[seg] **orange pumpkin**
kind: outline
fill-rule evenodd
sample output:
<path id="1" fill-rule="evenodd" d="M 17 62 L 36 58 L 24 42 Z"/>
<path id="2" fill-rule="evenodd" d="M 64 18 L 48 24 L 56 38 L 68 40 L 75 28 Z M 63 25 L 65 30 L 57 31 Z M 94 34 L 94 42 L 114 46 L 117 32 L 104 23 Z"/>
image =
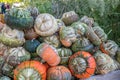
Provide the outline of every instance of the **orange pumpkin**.
<path id="1" fill-rule="evenodd" d="M 37 61 L 33 61 L 35 60 L 31 61 L 27 61 L 23 62 L 19 65 L 17 67 L 14 71 L 14 80 L 46 80 L 46 67 L 41 63 Z"/>
<path id="2" fill-rule="evenodd" d="M 96 64 L 95 60 L 91 54 L 87 52 L 83 51 L 79 51 L 77 52 L 70 57 L 69 60 L 69 64 L 68 65 L 71 72 L 75 77 L 80 78 L 88 78 L 92 75 L 94 74 L 96 66 Z"/>
<path id="3" fill-rule="evenodd" d="M 46 43 L 44 43 L 40 44 L 37 48 L 37 51 L 36 51 L 39 56 L 44 60 L 51 66 L 55 66 L 59 64 L 60 62 L 60 58 L 56 49 L 57 48 L 55 48 L 52 46 Z"/>
<path id="4" fill-rule="evenodd" d="M 48 69 L 47 74 L 47 80 L 71 80 L 72 76 L 71 77 L 71 73 L 68 68 L 67 68 L 63 66 L 54 66 L 56 67 L 52 67 Z"/>

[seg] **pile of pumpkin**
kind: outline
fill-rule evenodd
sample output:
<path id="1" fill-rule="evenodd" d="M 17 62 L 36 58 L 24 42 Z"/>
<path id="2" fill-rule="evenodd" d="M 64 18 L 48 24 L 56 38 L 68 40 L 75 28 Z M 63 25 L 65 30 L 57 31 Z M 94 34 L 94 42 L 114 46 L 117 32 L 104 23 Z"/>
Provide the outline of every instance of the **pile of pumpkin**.
<path id="1" fill-rule="evenodd" d="M 37 9 L 38 8 L 33 7 L 35 8 L 13 8 L 8 11 L 4 16 L 4 20 L 1 20 L 6 23 L 4 23 L 0 22 L 0 77 L 1 75 L 0 80 L 54 80 L 68 80 L 85 79 L 90 77 L 90 76 L 102 74 L 106 74 L 112 71 L 118 70 L 119 69 L 120 59 L 120 49 L 118 45 L 113 41 L 107 39 L 107 35 L 104 31 L 93 19 L 86 16 L 79 18 L 77 14 L 73 11 L 68 12 L 64 13 L 61 19 L 57 19 L 53 16 L 50 14 L 46 13 L 42 13 L 40 14 Z"/>

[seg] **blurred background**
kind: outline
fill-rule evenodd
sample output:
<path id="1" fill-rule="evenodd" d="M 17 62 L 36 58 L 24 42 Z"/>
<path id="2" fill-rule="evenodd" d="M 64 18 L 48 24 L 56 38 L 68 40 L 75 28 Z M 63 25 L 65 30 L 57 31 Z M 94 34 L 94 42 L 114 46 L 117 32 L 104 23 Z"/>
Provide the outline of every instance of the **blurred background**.
<path id="1" fill-rule="evenodd" d="M 57 18 L 61 18 L 62 14 L 65 12 L 73 10 L 77 13 L 79 14 L 80 18 L 84 16 L 84 15 L 94 18 L 95 22 L 99 24 L 105 31 L 107 34 L 109 38 L 110 39 L 116 41 L 116 43 L 120 45 L 120 0 L 0 0 L 0 5 L 3 2 L 11 5 L 10 6 L 14 5 L 13 4 L 17 2 L 17 3 L 21 2 L 25 4 L 27 6 L 36 6 L 39 10 L 40 13 L 49 13 L 53 15 Z"/>

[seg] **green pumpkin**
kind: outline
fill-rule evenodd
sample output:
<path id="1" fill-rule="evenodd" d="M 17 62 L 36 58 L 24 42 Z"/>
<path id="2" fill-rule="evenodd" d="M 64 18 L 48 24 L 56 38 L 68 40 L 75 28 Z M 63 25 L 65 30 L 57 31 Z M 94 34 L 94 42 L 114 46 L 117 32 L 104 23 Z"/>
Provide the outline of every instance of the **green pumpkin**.
<path id="1" fill-rule="evenodd" d="M 119 67 L 118 66 L 111 57 L 106 54 L 102 53 L 101 51 L 97 51 L 94 56 L 96 61 L 97 66 L 96 71 L 97 74 L 107 74 L 107 73 L 115 70 Z"/>
<path id="2" fill-rule="evenodd" d="M 36 49 L 40 43 L 38 40 L 34 39 L 32 40 L 26 40 L 26 41 L 23 46 L 24 46 L 25 49 L 31 53 L 35 53 L 36 51 Z"/>
<path id="3" fill-rule="evenodd" d="M 72 51 L 70 49 L 66 48 L 62 48 L 64 47 L 60 48 L 57 49 L 58 53 L 58 54 L 61 58 L 60 64 L 68 64 L 69 57 L 72 55 Z"/>
<path id="4" fill-rule="evenodd" d="M 15 47 L 23 45 L 23 44 L 25 41 L 24 36 L 24 32 L 19 30 L 9 28 L 8 26 L 4 26 L 0 33 L 0 42 L 6 45 L 11 47 Z"/>
<path id="5" fill-rule="evenodd" d="M 80 36 L 85 34 L 85 30 L 86 32 L 84 25 L 85 27 L 85 24 L 80 22 L 76 22 L 72 24 L 71 27 L 73 27 L 75 30 L 77 37 L 81 37 Z"/>
<path id="6" fill-rule="evenodd" d="M 10 11 L 5 14 L 5 20 L 6 24 L 10 26 L 11 28 L 22 29 L 27 29 L 33 27 L 33 23 L 34 19 L 33 18 L 28 10 L 24 8 L 11 8 Z"/>
<path id="7" fill-rule="evenodd" d="M 94 47 L 92 43 L 91 45 L 91 43 L 87 38 L 83 37 L 79 39 L 74 43 L 73 42 L 72 49 L 73 52 L 82 51 L 80 50 L 91 52 L 92 51 Z"/>
<path id="8" fill-rule="evenodd" d="M 13 76 L 13 69 L 19 64 L 24 61 L 29 60 L 30 60 L 30 53 L 26 51 L 23 47 L 18 47 L 14 48 L 11 48 L 5 51 L 4 54 L 4 55 L 7 54 L 6 61 L 5 61 L 3 66 L 2 69 L 3 74 L 4 74 L 11 77 Z M 4 56 L 3 55 L 3 57 L 4 57 Z"/>
<path id="9" fill-rule="evenodd" d="M 74 22 L 78 21 L 79 18 L 78 13 L 77 15 L 74 11 L 70 11 L 68 12 L 67 12 L 63 14 L 61 20 L 62 18 L 62 20 L 65 24 L 66 25 L 70 25 Z"/>
<path id="10" fill-rule="evenodd" d="M 71 27 L 62 27 L 60 30 L 59 34 L 61 43 L 66 47 L 70 47 L 71 46 L 73 42 L 75 42 L 77 38 L 75 37 L 77 37 L 75 33 L 75 30 Z"/>
<path id="11" fill-rule="evenodd" d="M 58 46 L 59 48 L 61 44 L 57 35 L 51 35 L 53 36 L 44 37 L 44 42 L 49 44 L 57 48 Z"/>
<path id="12" fill-rule="evenodd" d="M 12 79 L 7 76 L 2 76 L 1 78 L 0 76 L 0 80 L 10 80 Z"/>
<path id="13" fill-rule="evenodd" d="M 94 31 L 101 40 L 103 42 L 107 40 L 107 35 L 101 27 L 97 26 L 93 27 L 93 29 Z"/>

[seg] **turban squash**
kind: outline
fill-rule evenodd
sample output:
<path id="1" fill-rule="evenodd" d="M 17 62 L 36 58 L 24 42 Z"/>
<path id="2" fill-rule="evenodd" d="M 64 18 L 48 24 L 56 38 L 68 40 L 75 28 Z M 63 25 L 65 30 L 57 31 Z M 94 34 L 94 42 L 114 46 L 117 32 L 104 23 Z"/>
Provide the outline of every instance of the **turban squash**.
<path id="1" fill-rule="evenodd" d="M 34 20 L 29 11 L 25 8 L 11 8 L 10 11 L 5 14 L 5 23 L 12 28 L 21 29 L 27 29 L 32 27 L 33 25 Z"/>
<path id="2" fill-rule="evenodd" d="M 66 24 L 64 25 L 69 25 L 73 23 L 74 22 L 76 22 L 79 18 L 78 13 L 77 15 L 74 11 L 71 11 L 67 12 L 63 14 L 61 20 Z"/>
<path id="3" fill-rule="evenodd" d="M 75 30 L 71 27 L 62 27 L 60 30 L 59 34 L 61 43 L 66 47 L 70 47 L 72 44 L 72 43 L 76 41 L 76 37 Z"/>
<path id="4" fill-rule="evenodd" d="M 41 36 L 49 36 L 54 34 L 58 29 L 58 27 L 56 19 L 51 15 L 47 13 L 42 13 L 44 14 L 39 14 L 36 19 L 35 21 L 34 28 L 37 34 L 39 34 Z"/>
<path id="5" fill-rule="evenodd" d="M 9 27 L 5 25 L 1 31 L 0 34 L 0 42 L 1 42 L 6 45 L 11 47 L 15 47 L 23 45 L 23 44 L 25 41 L 24 36 L 24 32 L 16 29 L 12 29 Z"/>
<path id="6" fill-rule="evenodd" d="M 115 42 L 111 40 L 108 40 L 104 42 L 100 45 L 100 48 L 102 52 L 107 54 L 111 56 L 112 57 L 116 55 L 116 52 L 118 48 L 118 46 Z"/>
<path id="7" fill-rule="evenodd" d="M 3 74 L 8 75 L 8 76 L 12 77 L 13 74 L 12 71 L 14 68 L 15 67 L 22 62 L 28 60 L 30 60 L 30 54 L 22 47 L 17 47 L 15 48 L 10 48 L 5 50 L 2 57 L 5 58 L 5 61 L 1 69 L 2 69 Z"/>
<path id="8" fill-rule="evenodd" d="M 69 58 L 69 64 L 68 65 L 70 70 L 72 74 L 73 75 L 78 78 L 88 78 L 92 75 L 94 74 L 96 66 L 96 63 L 94 57 L 88 52 L 83 51 L 79 51 L 75 53 Z"/>
<path id="9" fill-rule="evenodd" d="M 38 61 L 31 60 L 33 61 L 25 61 L 20 64 L 15 68 L 14 73 L 14 80 L 46 80 L 46 68 L 43 64 Z"/>
<path id="10" fill-rule="evenodd" d="M 60 64 L 68 64 L 69 57 L 72 55 L 72 51 L 70 49 L 62 47 L 63 48 L 58 48 L 57 50 L 59 55 L 61 58 Z"/>
<path id="11" fill-rule="evenodd" d="M 60 62 L 60 58 L 56 49 L 57 48 L 55 48 L 52 46 L 46 43 L 43 43 L 38 46 L 36 51 L 39 56 L 51 66 L 55 66 L 59 64 Z"/>
<path id="12" fill-rule="evenodd" d="M 99 74 L 105 74 L 112 71 L 116 70 L 118 67 L 118 66 L 111 57 L 106 54 L 102 53 L 101 51 L 97 51 L 94 56 L 96 61 L 97 66 L 96 67 L 96 73 Z"/>
<path id="13" fill-rule="evenodd" d="M 67 68 L 63 66 L 54 66 L 56 67 L 52 67 L 48 69 L 47 74 L 47 80 L 71 80 L 72 76 L 71 77 L 71 73 L 68 68 Z"/>

